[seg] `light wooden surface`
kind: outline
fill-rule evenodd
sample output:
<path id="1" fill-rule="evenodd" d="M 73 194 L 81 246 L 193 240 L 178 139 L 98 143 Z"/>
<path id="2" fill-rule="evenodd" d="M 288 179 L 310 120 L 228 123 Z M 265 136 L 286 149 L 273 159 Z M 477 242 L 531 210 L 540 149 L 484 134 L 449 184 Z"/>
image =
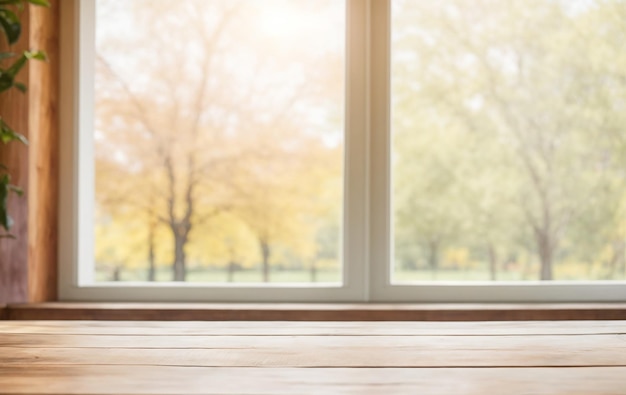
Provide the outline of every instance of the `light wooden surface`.
<path id="1" fill-rule="evenodd" d="M 29 168 L 30 174 L 28 208 L 28 301 L 35 302 L 57 300 L 57 240 L 59 192 L 59 26 L 60 0 L 52 0 L 49 7 L 30 6 L 30 44 L 32 48 L 45 50 L 48 58 L 48 62 L 30 62 L 29 67 L 30 82 L 29 87 L 30 159 Z"/>
<path id="2" fill-rule="evenodd" d="M 268 303 L 246 304 L 208 303 L 91 303 L 52 302 L 50 303 L 10 304 L 7 308 L 8 319 L 15 320 L 99 320 L 214 321 L 421 321 L 470 321 L 517 320 L 626 320 L 626 303 L 518 304 L 406 304 L 362 303 L 312 304 Z"/>
<path id="3" fill-rule="evenodd" d="M 192 322 L 0 321 L 0 394 L 379 394 L 626 394 L 626 321 L 440 322 Z"/>

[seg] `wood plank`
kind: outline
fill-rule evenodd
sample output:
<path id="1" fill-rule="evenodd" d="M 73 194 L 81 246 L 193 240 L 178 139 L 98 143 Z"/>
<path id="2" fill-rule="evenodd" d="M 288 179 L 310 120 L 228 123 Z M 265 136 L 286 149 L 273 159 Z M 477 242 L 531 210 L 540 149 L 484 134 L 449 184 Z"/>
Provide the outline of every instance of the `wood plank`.
<path id="1" fill-rule="evenodd" d="M 619 351 L 624 352 L 624 359 L 618 358 L 614 364 L 626 364 L 626 335 L 607 334 L 597 335 L 542 335 L 460 336 L 340 336 L 217 336 L 189 336 L 185 335 L 149 336 L 84 335 L 16 334 L 0 334 L 0 346 L 19 348 L 72 348 L 97 349 L 101 348 L 158 349 L 283 349 L 296 348 L 310 350 L 331 348 L 338 349 L 352 349 L 363 348 L 381 350 L 400 348 L 410 348 L 423 352 L 440 350 L 444 352 L 460 350 L 471 352 L 483 350 L 514 350 L 533 349 L 548 353 L 552 351 L 576 352 L 583 348 L 594 348 L 593 352 Z"/>
<path id="2" fill-rule="evenodd" d="M 27 264 L 28 242 L 28 168 L 29 158 L 28 147 L 18 142 L 12 142 L 6 145 L 0 143 L 0 163 L 8 167 L 12 183 L 22 188 L 25 193 L 25 197 L 19 197 L 15 194 L 10 195 L 8 201 L 8 210 L 15 223 L 10 231 L 17 239 L 0 238 L 0 302 L 27 302 Z M 15 88 L 0 94 L 0 115 L 13 129 L 29 138 L 28 108 L 29 92 L 21 93 Z M 18 53 L 29 48 L 29 35 L 23 33 L 18 42 L 11 47 L 11 52 Z M 20 17 L 23 32 L 28 32 L 29 26 L 29 12 L 21 12 Z M 25 67 L 16 78 L 21 82 L 28 83 L 29 75 L 29 67 Z M 4 37 L 0 41 L 0 48 L 7 49 Z M 3 228 L 0 233 L 5 233 Z"/>
<path id="3" fill-rule="evenodd" d="M 494 366 L 507 367 L 524 366 L 626 366 L 626 335 L 516 336 L 333 336 L 173 336 L 158 337 L 126 336 L 54 335 L 49 338 L 39 335 L 5 335 L 0 338 L 0 359 L 5 365 L 16 364 L 49 365 L 59 364 L 106 365 L 202 366 L 271 367 L 481 367 Z"/>
<path id="4" fill-rule="evenodd" d="M 0 386 L 2 394 L 116 394 L 191 394 L 292 394 L 296 393 L 317 394 L 353 394 L 358 393 L 381 394 L 462 394 L 469 395 L 500 394 L 549 394 L 587 395 L 592 394 L 623 395 L 626 387 L 626 368 L 620 367 L 585 368 L 544 368 L 404 369 L 400 368 L 380 369 L 360 369 L 234 368 L 207 368 L 91 366 L 2 366 L 0 370 Z"/>
<path id="5" fill-rule="evenodd" d="M 616 321 L 544 322 L 233 322 L 118 322 L 2 321 L 0 327 L 0 394 L 187 394 L 396 393 L 485 394 L 516 393 L 551 394 L 623 394 L 626 387 L 626 322 Z M 71 335 L 70 330 L 100 331 L 104 334 Z"/>
<path id="6" fill-rule="evenodd" d="M 510 322 L 504 321 L 480 322 L 298 322 L 194 321 L 171 322 L 151 321 L 5 321 L 0 326 L 0 334 L 27 334 L 106 335 L 149 335 L 222 336 L 255 335 L 259 336 L 276 335 L 362 336 L 366 335 L 373 336 L 382 335 L 387 336 L 470 335 L 544 335 L 603 334 L 626 334 L 626 321 L 546 321 Z"/>
<path id="7" fill-rule="evenodd" d="M 9 320 L 150 320 L 165 321 L 192 320 L 223 321 L 228 320 L 257 321 L 486 321 L 499 320 L 503 321 L 520 320 L 626 320 L 626 303 L 582 304 L 375 304 L 246 304 L 190 304 L 172 303 L 168 304 L 132 303 L 60 303 L 22 304 L 9 304 Z"/>
<path id="8" fill-rule="evenodd" d="M 31 47 L 46 50 L 48 62 L 31 62 L 30 67 L 29 99 L 30 147 L 30 172 L 28 209 L 29 213 L 28 272 L 28 301 L 33 302 L 53 301 L 57 299 L 57 245 L 59 177 L 59 19 L 60 0 L 53 0 L 50 7 L 42 7 L 30 6 L 31 23 L 30 34 Z"/>

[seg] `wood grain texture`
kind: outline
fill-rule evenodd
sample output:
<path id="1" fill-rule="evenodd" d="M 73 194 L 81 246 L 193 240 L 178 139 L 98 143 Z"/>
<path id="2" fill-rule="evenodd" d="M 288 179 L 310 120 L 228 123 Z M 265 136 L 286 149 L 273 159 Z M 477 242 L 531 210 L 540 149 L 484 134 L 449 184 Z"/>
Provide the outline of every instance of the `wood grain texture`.
<path id="1" fill-rule="evenodd" d="M 292 394 L 296 393 L 319 394 L 571 394 L 624 394 L 626 387 L 626 321 L 534 322 L 348 322 L 100 322 L 67 321 L 0 321 L 0 394 Z"/>
<path id="2" fill-rule="evenodd" d="M 482 395 L 486 394 L 599 395 L 624 395 L 626 367 L 580 368 L 433 368 L 414 369 L 392 368 L 386 369 L 364 368 L 357 369 L 341 368 L 326 369 L 322 368 L 301 369 L 295 368 L 220 368 L 117 366 L 1 366 L 0 371 L 0 394 L 97 394 L 101 395 L 142 394 L 159 394 L 163 395 L 184 394 L 364 394 L 449 394 Z"/>
<path id="3" fill-rule="evenodd" d="M 502 321 L 486 322 L 378 322 L 374 323 L 362 322 L 252 322 L 238 321 L 216 322 L 212 321 L 200 322 L 119 321 L 113 322 L 101 321 L 19 321 L 4 321 L 0 327 L 0 334 L 87 335 L 166 336 L 170 335 L 183 336 L 349 336 L 439 336 L 443 335 L 458 336 L 566 335 L 624 334 L 626 333 L 626 321 L 539 321 L 517 322 L 513 325 L 509 322 Z"/>
<path id="4" fill-rule="evenodd" d="M 394 344 L 366 343 L 367 339 L 349 345 L 321 344 L 308 339 L 297 339 L 270 342 L 266 339 L 257 339 L 255 343 L 238 346 L 207 348 L 142 348 L 139 338 L 136 348 L 84 348 L 71 346 L 50 348 L 2 347 L 4 365 L 110 365 L 116 364 L 153 366 L 240 367 L 375 367 L 382 368 L 405 367 L 529 367 L 626 366 L 626 348 L 614 347 L 624 340 L 618 339 L 602 341 L 589 339 L 575 345 L 569 342 L 557 342 L 553 344 L 524 342 L 518 339 L 502 339 L 510 342 L 485 342 L 483 347 L 477 341 L 485 339 L 461 339 L 464 343 L 448 339 L 432 339 L 433 343 L 426 340 Z"/>
<path id="5" fill-rule="evenodd" d="M 0 321 L 0 394 L 99 394 L 355 394 L 564 394 L 571 395 L 594 394 L 623 395 L 626 388 L 626 321 L 531 322 L 202 322 Z"/>
<path id="6" fill-rule="evenodd" d="M 0 347 L 6 355 L 3 359 L 3 365 L 23 364 L 36 365 L 109 365 L 121 363 L 128 365 L 220 367 L 385 367 L 525 367 L 626 366 L 626 335 L 522 336 L 342 336 L 194 336 L 151 336 L 21 335 L 0 335 Z"/>
<path id="7" fill-rule="evenodd" d="M 208 321 L 230 321 L 234 320 L 247 321 L 487 321 L 498 320 L 502 321 L 549 320 L 626 320 L 626 303 L 604 304 L 183 304 L 179 303 L 167 304 L 132 303 L 62 303 L 14 304 L 9 305 L 9 319 L 16 320 L 146 320 L 169 321 L 187 320 Z"/>
<path id="8" fill-rule="evenodd" d="M 28 273 L 28 299 L 31 303 L 57 300 L 57 243 L 59 178 L 59 38 L 59 0 L 52 0 L 50 8 L 30 6 L 31 19 L 30 38 L 32 48 L 45 50 L 48 58 L 47 62 L 31 62 L 29 84 L 30 93 L 29 108 L 29 119 L 31 132 L 30 150 L 29 217 Z"/>
<path id="9" fill-rule="evenodd" d="M 12 183 L 22 188 L 25 193 L 25 197 L 19 197 L 15 194 L 11 194 L 8 201 L 8 209 L 15 222 L 11 230 L 16 239 L 0 238 L 0 302 L 27 302 L 28 211 L 28 198 L 29 194 L 28 185 L 28 165 L 29 161 L 28 147 L 18 142 L 12 142 L 6 145 L 0 143 L 0 162 L 9 168 Z M 15 88 L 0 94 L 0 115 L 13 129 L 29 138 L 28 102 L 30 93 L 21 93 Z M 29 48 L 29 37 L 27 33 L 29 28 L 29 12 L 19 13 L 23 32 L 19 41 L 10 48 L 11 52 L 19 53 Z M 26 66 L 20 73 L 17 78 L 20 82 L 29 83 L 29 70 Z M 3 36 L 0 42 L 0 48 L 6 49 L 6 41 Z M 5 233 L 3 228 L 0 232 Z"/>

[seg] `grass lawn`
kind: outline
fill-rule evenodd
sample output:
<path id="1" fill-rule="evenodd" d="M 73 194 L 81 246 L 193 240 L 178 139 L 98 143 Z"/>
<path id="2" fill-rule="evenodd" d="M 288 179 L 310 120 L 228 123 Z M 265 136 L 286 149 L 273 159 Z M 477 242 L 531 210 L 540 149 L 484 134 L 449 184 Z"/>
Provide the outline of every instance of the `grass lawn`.
<path id="1" fill-rule="evenodd" d="M 489 271 L 485 270 L 449 270 L 442 269 L 435 273 L 429 270 L 399 270 L 394 272 L 393 281 L 400 283 L 427 281 L 490 281 Z M 583 265 L 565 265 L 561 267 L 557 265 L 554 270 L 556 280 L 604 280 L 608 279 L 604 271 Z M 226 270 L 210 269 L 192 269 L 188 271 L 187 282 L 194 283 L 228 283 L 228 274 Z M 270 275 L 270 283 L 307 283 L 312 282 L 310 270 L 271 270 Z M 514 281 L 537 280 L 538 278 L 535 270 L 525 272 L 519 271 L 508 271 L 500 270 L 497 275 L 497 281 Z M 247 270 L 234 271 L 232 283 L 262 283 L 262 278 L 261 270 Z M 341 274 L 339 270 L 317 270 L 316 282 L 337 283 L 341 282 Z M 147 273 L 145 269 L 127 269 L 121 271 L 121 281 L 146 281 Z M 170 268 L 158 268 L 156 276 L 158 282 L 171 281 L 172 276 Z M 101 270 L 96 270 L 96 282 L 111 281 L 111 271 Z M 613 280 L 625 280 L 624 272 L 614 274 Z"/>

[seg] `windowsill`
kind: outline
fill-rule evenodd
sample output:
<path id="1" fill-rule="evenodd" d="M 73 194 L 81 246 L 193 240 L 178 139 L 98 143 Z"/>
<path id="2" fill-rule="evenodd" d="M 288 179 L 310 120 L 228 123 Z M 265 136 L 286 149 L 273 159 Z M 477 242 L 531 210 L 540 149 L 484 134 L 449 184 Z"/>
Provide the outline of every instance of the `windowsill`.
<path id="1" fill-rule="evenodd" d="M 401 321 L 501 321 L 536 320 L 626 320 L 626 303 L 526 304 L 371 304 L 304 304 L 272 303 L 247 304 L 205 303 L 95 303 L 52 302 L 36 304 L 9 304 L 3 309 L 0 304 L 0 319 L 17 320 L 95 320 L 186 321 L 190 320 L 207 321 Z"/>

